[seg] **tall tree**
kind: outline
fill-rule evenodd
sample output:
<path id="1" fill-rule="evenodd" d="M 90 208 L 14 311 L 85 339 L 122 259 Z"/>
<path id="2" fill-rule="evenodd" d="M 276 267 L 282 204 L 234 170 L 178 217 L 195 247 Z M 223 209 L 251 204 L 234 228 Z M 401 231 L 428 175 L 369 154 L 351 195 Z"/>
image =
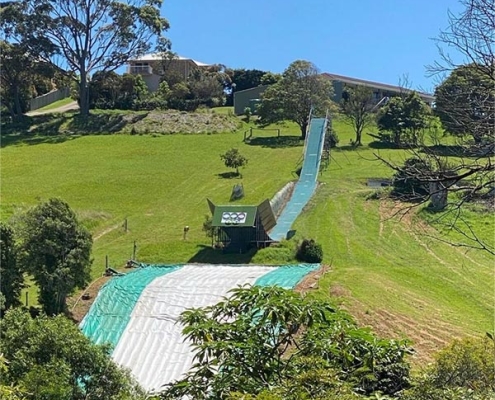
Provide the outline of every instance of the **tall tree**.
<path id="1" fill-rule="evenodd" d="M 451 72 L 450 76 L 437 87 L 435 92 L 436 102 L 436 111 L 446 131 L 457 136 L 471 136 L 478 145 L 483 139 L 493 136 L 493 127 L 495 123 L 495 87 L 494 83 L 495 75 L 491 80 L 481 66 L 469 65 L 458 67 Z"/>
<path id="2" fill-rule="evenodd" d="M 50 61 L 75 74 L 78 88 L 80 111 L 83 116 L 89 115 L 89 104 L 88 83 L 92 74 L 98 71 L 106 72 L 115 70 L 126 63 L 129 59 L 136 58 L 151 49 L 154 38 L 158 38 L 159 47 L 167 42 L 162 35 L 169 27 L 168 21 L 160 16 L 161 0 L 129 0 L 123 1 L 111 0 L 23 0 L 18 7 L 22 7 L 24 13 L 31 15 L 36 12 L 41 29 L 28 33 L 24 26 L 17 27 L 18 34 L 50 42 L 56 50 L 56 56 L 49 57 L 51 54 L 39 54 L 40 58 L 48 56 Z M 32 46 L 31 55 L 37 54 Z"/>
<path id="3" fill-rule="evenodd" d="M 271 123 L 287 120 L 293 121 L 299 125 L 302 139 L 305 139 L 307 127 L 308 127 L 310 110 L 315 115 L 324 114 L 326 110 L 331 107 L 331 98 L 333 94 L 333 88 L 331 82 L 327 79 L 319 74 L 317 67 L 309 61 L 299 60 L 292 63 L 284 72 L 280 80 L 276 83 L 270 86 L 262 95 L 262 101 L 258 109 L 259 121 L 260 125 L 267 125 Z"/>
<path id="4" fill-rule="evenodd" d="M 374 115 L 373 111 L 375 104 L 372 95 L 372 89 L 362 85 L 356 85 L 358 86 L 348 88 L 345 90 L 341 104 L 341 112 L 347 122 L 352 125 L 356 135 L 354 142 L 354 146 L 362 146 L 362 131 L 373 122 Z"/>
<path id="5" fill-rule="evenodd" d="M 130 400 L 144 399 L 143 393 L 127 372 L 120 369 L 111 359 L 109 346 L 94 345 L 88 338 L 84 336 L 73 322 L 62 316 L 53 317 L 41 316 L 33 320 L 28 313 L 19 309 L 14 309 L 7 312 L 5 316 L 0 322 L 0 337 L 3 355 L 7 363 L 7 371 L 0 376 L 0 385 L 11 385 L 23 388 L 23 398 L 27 400 L 52 399 L 70 399 L 75 400 L 94 399 L 111 400 L 115 399 Z"/>
<path id="6" fill-rule="evenodd" d="M 21 255 L 20 259 L 24 270 L 32 274 L 39 290 L 39 301 L 47 315 L 53 315 L 63 312 L 66 307 L 66 298 L 75 288 L 83 288 L 90 280 L 90 275 L 92 239 L 90 234 L 78 221 L 75 214 L 67 203 L 59 199 L 51 199 L 28 210 L 24 216 L 20 237 Z"/>
<path id="7" fill-rule="evenodd" d="M 393 141 L 396 146 L 406 145 L 417 146 L 422 131 L 428 127 L 431 114 L 431 108 L 421 99 L 417 93 L 413 91 L 406 96 L 400 97 L 394 97 L 389 100 L 388 103 L 379 110 L 376 116 L 376 121 L 379 129 L 385 131 L 391 132 L 393 136 Z"/>
<path id="8" fill-rule="evenodd" d="M 20 304 L 20 297 L 21 291 L 24 286 L 24 280 L 23 273 L 17 261 L 17 253 L 14 241 L 14 232 L 11 227 L 8 226 L 3 223 L 0 223 L 0 291 L 4 298 L 4 303 L 3 307 L 5 310 Z"/>

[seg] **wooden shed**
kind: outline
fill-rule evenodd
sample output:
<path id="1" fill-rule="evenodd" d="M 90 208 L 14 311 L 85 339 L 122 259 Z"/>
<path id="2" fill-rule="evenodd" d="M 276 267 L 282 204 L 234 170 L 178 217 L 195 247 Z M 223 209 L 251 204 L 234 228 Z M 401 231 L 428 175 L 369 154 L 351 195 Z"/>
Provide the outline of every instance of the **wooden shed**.
<path id="1" fill-rule="evenodd" d="M 242 253 L 254 247 L 259 248 L 264 248 L 273 242 L 267 233 L 276 225 L 276 220 L 269 201 L 267 199 L 257 206 L 249 205 L 226 205 L 216 206 L 208 199 L 208 203 L 212 216 L 212 226 L 215 230 L 213 239 L 217 246 L 222 247 L 224 252 Z"/>

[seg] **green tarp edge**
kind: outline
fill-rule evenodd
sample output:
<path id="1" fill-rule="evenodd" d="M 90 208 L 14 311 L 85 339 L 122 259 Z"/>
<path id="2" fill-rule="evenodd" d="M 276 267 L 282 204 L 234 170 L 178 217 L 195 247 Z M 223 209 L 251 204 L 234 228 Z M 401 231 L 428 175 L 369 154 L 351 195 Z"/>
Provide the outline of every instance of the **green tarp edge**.
<path id="1" fill-rule="evenodd" d="M 289 265 L 281 266 L 257 279 L 254 285 L 261 286 L 279 286 L 286 289 L 292 289 L 309 273 L 319 268 L 321 264 L 298 264 L 294 265 Z"/>
<path id="2" fill-rule="evenodd" d="M 167 274 L 173 272 L 182 267 L 182 265 L 150 265 L 131 272 L 124 275 L 112 278 L 108 283 L 103 286 L 88 313 L 80 324 L 80 328 L 84 334 L 97 344 L 110 343 L 114 349 L 118 343 L 130 319 L 133 310 L 143 290 L 156 278 Z"/>

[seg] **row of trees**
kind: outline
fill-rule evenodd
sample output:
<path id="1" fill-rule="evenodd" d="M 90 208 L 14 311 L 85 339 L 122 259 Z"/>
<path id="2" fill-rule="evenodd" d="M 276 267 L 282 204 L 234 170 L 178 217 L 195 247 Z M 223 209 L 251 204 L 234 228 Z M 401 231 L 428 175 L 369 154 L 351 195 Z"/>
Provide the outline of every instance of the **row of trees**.
<path id="1" fill-rule="evenodd" d="M 192 111 L 201 106 L 213 107 L 224 105 L 227 94 L 224 89 L 230 84 L 230 78 L 223 70 L 223 66 L 213 66 L 207 69 L 196 70 L 185 80 L 172 72 L 163 74 L 162 80 L 157 91 L 153 93 L 149 92 L 148 88 L 141 75 L 137 74 L 127 74 L 119 75 L 114 72 L 97 72 L 92 78 L 89 85 L 90 108 L 109 109 L 138 110 L 165 109 L 169 108 L 187 111 Z"/>

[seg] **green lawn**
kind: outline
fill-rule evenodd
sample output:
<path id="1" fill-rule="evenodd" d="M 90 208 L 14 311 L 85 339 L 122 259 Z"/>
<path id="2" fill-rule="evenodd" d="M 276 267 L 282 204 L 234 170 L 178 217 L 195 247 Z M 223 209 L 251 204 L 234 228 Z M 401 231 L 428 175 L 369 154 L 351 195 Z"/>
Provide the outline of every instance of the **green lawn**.
<path id="1" fill-rule="evenodd" d="M 392 210 L 377 200 L 366 200 L 372 190 L 365 185 L 368 177 L 390 177 L 388 168 L 373 159 L 373 151 L 398 162 L 406 157 L 402 150 L 376 150 L 366 145 L 356 150 L 347 146 L 353 132 L 340 121 L 334 121 L 334 127 L 340 138 L 340 147 L 333 151 L 330 166 L 320 177 L 321 184 L 311 203 L 295 223 L 296 237 L 282 246 L 240 256 L 223 256 L 208 248 L 210 241 L 201 230 L 203 219 L 209 212 L 206 197 L 218 204 L 227 204 L 233 185 L 242 181 L 246 196 L 241 203 L 256 204 L 272 196 L 290 180 L 295 179 L 294 171 L 304 149 L 292 140 L 273 141 L 269 138 L 255 141 L 256 145 L 242 143 L 243 133 L 249 126 L 245 124 L 237 133 L 200 135 L 100 135 L 75 137 L 49 143 L 30 140 L 29 145 L 19 141 L 2 148 L 2 188 L 1 219 L 6 220 L 18 210 L 35 204 L 38 200 L 55 196 L 63 198 L 74 208 L 94 237 L 94 278 L 102 274 L 107 255 L 112 266 L 120 267 L 131 257 L 134 240 L 137 244 L 137 259 L 152 263 L 169 263 L 193 261 L 281 263 L 292 261 L 292 249 L 296 240 L 303 237 L 312 237 L 323 245 L 325 263 L 333 265 L 331 271 L 323 276 L 313 296 L 326 299 L 331 293 L 339 295 L 346 306 L 364 323 L 370 323 L 387 334 L 407 334 L 417 340 L 430 341 L 432 349 L 447 338 L 463 334 L 475 334 L 494 329 L 494 259 L 485 253 L 475 251 L 467 252 L 433 240 L 404 221 L 389 218 Z M 250 160 L 241 179 L 224 179 L 220 174 L 228 172 L 218 156 L 231 147 L 236 147 Z M 484 233 L 493 232 L 494 222 L 491 215 L 471 215 L 472 220 Z M 281 127 L 283 136 L 299 135 L 298 127 L 290 124 Z M 186 241 L 182 237 L 184 225 L 191 226 Z M 123 226 L 126 219 L 129 231 L 125 232 Z"/>

